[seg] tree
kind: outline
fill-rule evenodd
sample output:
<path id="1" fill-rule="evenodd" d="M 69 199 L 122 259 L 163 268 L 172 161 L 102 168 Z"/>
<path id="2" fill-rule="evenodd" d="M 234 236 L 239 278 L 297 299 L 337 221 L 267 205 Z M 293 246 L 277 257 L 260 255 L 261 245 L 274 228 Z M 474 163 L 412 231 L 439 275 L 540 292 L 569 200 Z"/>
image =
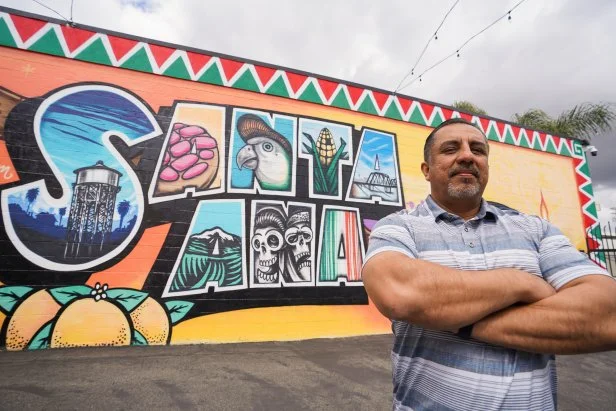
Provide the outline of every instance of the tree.
<path id="1" fill-rule="evenodd" d="M 120 215 L 120 222 L 119 227 L 120 231 L 122 231 L 123 221 L 126 215 L 129 211 L 131 206 L 130 207 L 130 202 L 127 200 L 122 200 L 118 205 L 117 210 Z"/>
<path id="2" fill-rule="evenodd" d="M 592 137 L 598 133 L 612 130 L 614 120 L 616 120 L 616 112 L 613 105 L 608 103 L 583 103 L 561 113 L 557 118 L 553 118 L 544 111 L 540 109 L 530 109 L 521 114 L 517 113 L 513 115 L 513 121 L 529 128 L 541 130 L 556 135 L 577 138 L 586 142 L 590 141 Z"/>
<path id="3" fill-rule="evenodd" d="M 452 105 L 455 109 L 477 115 L 487 116 L 488 114 L 485 110 L 468 101 L 464 100 L 460 100 L 462 101 L 455 101 Z"/>
<path id="4" fill-rule="evenodd" d="M 28 203 L 27 213 L 29 214 L 32 205 L 37 198 L 40 192 L 39 188 L 35 188 L 28 190 L 26 194 L 26 198 L 29 204 Z"/>
<path id="5" fill-rule="evenodd" d="M 60 217 L 59 224 L 57 225 L 61 226 L 63 218 L 66 213 L 66 207 L 61 207 L 63 208 L 59 208 L 58 211 Z"/>

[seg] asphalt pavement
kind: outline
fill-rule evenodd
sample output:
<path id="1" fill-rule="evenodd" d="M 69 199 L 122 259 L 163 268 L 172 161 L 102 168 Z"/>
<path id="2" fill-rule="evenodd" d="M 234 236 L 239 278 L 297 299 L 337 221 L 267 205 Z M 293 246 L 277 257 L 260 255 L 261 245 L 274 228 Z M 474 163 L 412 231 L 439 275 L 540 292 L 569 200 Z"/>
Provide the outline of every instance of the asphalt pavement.
<path id="1" fill-rule="evenodd" d="M 284 342 L 179 346 L 59 349 L 30 352 L 0 352 L 0 409 L 7 410 L 111 410 L 157 410 L 161 409 L 242 410 L 391 410 L 391 375 L 389 355 L 391 335 Z M 559 357 L 559 410 L 615 410 L 616 406 L 616 351 L 597 354 Z"/>

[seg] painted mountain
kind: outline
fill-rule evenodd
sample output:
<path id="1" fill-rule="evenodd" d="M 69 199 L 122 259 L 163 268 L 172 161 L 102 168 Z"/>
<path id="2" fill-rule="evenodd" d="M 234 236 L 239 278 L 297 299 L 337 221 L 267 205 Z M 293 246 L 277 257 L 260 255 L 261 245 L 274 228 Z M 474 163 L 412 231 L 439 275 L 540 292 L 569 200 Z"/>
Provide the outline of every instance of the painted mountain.
<path id="1" fill-rule="evenodd" d="M 240 237 L 226 232 L 218 227 L 191 236 L 185 248 L 175 275 L 170 291 L 173 292 L 203 289 L 210 283 L 217 283 L 219 288 L 241 285 L 243 280 L 242 275 L 242 243 Z"/>

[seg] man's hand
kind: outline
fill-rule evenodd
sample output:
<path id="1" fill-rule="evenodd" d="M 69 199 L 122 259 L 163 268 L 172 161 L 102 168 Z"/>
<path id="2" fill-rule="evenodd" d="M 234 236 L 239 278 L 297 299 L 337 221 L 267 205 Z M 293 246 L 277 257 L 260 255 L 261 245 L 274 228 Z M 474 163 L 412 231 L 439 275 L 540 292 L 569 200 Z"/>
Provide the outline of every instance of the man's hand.
<path id="1" fill-rule="evenodd" d="M 517 281 L 523 284 L 525 289 L 521 294 L 520 298 L 520 302 L 527 303 L 533 303 L 544 299 L 556 294 L 556 290 L 540 276 L 535 275 L 516 269 L 502 269 L 505 270 L 510 270 L 515 272 L 518 277 Z"/>

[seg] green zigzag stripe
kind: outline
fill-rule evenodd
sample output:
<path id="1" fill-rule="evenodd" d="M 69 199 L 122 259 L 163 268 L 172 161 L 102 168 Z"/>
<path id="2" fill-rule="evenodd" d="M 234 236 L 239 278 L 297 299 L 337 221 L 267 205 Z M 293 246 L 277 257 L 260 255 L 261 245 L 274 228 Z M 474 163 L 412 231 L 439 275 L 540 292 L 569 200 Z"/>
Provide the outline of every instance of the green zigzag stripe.
<path id="1" fill-rule="evenodd" d="M 217 65 L 216 64 L 212 64 L 201 76 L 197 81 L 201 82 L 218 85 L 222 86 L 224 84 Z"/>
<path id="2" fill-rule="evenodd" d="M 427 124 L 426 120 L 425 119 L 425 113 L 423 113 L 419 104 L 416 104 L 413 109 L 409 118 L 409 122 L 410 122 L 426 126 Z"/>
<path id="3" fill-rule="evenodd" d="M 95 63 L 109 66 L 113 64 L 112 63 L 103 44 L 102 40 L 99 38 L 74 57 L 75 59 Z"/>
<path id="4" fill-rule="evenodd" d="M 100 38 L 74 57 L 66 56 L 56 32 L 57 24 L 47 24 L 40 30 L 49 30 L 27 50 L 60 56 L 110 66 L 114 60 L 107 49 L 103 46 Z M 560 144 L 557 148 L 550 138 L 544 151 L 541 147 L 537 138 L 533 144 L 523 136 L 519 136 L 518 142 L 508 127 L 502 141 L 507 144 L 520 146 L 570 157 L 574 156 L 565 144 Z M 120 67 L 153 74 L 153 64 L 143 47 L 138 52 L 134 54 L 127 60 Z M 432 119 L 426 119 L 421 106 L 416 104 L 411 111 L 408 122 L 435 127 L 445 120 L 437 107 Z M 257 92 L 262 92 L 251 71 L 247 70 L 229 87 Z M 160 75 L 188 80 L 192 80 L 190 74 L 183 59 L 179 58 Z M 304 92 L 296 99 L 326 106 L 327 102 L 322 100 L 318 83 L 310 81 Z M 0 46 L 17 48 L 18 41 L 14 38 L 3 16 L 0 20 Z M 267 94 L 289 98 L 293 95 L 280 75 L 277 80 L 263 93 Z M 224 82 L 217 66 L 213 64 L 200 78 L 195 81 L 224 86 Z M 349 110 L 354 110 L 341 87 L 330 105 Z M 359 107 L 355 111 L 380 116 L 377 108 L 367 94 Z M 382 116 L 393 119 L 404 121 L 404 117 L 392 100 Z M 488 133 L 488 138 L 493 141 L 500 141 L 498 132 L 492 125 Z"/>
<path id="5" fill-rule="evenodd" d="M 291 98 L 287 88 L 282 75 L 279 75 L 278 77 L 270 86 L 266 91 L 266 95 L 267 94 L 289 98 Z"/>
<path id="6" fill-rule="evenodd" d="M 179 55 L 174 62 L 166 69 L 163 75 L 178 78 L 187 80 L 191 80 L 190 74 L 183 59 Z"/>
<path id="7" fill-rule="evenodd" d="M 58 38 L 54 29 L 52 28 L 45 34 L 33 44 L 28 48 L 28 50 L 42 53 L 65 57 L 65 55 Z"/>
<path id="8" fill-rule="evenodd" d="M 322 101 L 317 89 L 314 85 L 313 82 L 310 82 L 303 92 L 298 98 L 300 100 L 318 104 L 324 105 L 323 101 Z"/>
<path id="9" fill-rule="evenodd" d="M 256 92 L 260 92 L 259 86 L 255 80 L 254 77 L 249 69 L 246 69 L 242 75 L 238 78 L 232 86 L 236 88 Z"/>
<path id="10" fill-rule="evenodd" d="M 146 52 L 144 47 L 142 46 L 139 50 L 127 59 L 120 67 L 148 73 L 153 73 L 152 65 Z"/>
<path id="11" fill-rule="evenodd" d="M 4 18 L 0 18 L 0 45 L 16 48 L 17 48 L 17 44 L 13 38 L 11 33 Z"/>
<path id="12" fill-rule="evenodd" d="M 331 102 L 331 106 L 337 107 L 349 110 L 351 110 L 351 107 L 349 103 L 343 88 L 339 88 L 339 89 L 335 97 Z"/>
<path id="13" fill-rule="evenodd" d="M 362 103 L 359 107 L 357 111 L 362 112 L 368 114 L 377 115 L 378 117 L 378 112 L 368 93 L 366 93 Z"/>
<path id="14" fill-rule="evenodd" d="M 399 120 L 403 121 L 403 118 L 395 102 L 395 99 L 391 99 L 388 108 L 385 112 L 384 116 L 388 118 Z"/>

